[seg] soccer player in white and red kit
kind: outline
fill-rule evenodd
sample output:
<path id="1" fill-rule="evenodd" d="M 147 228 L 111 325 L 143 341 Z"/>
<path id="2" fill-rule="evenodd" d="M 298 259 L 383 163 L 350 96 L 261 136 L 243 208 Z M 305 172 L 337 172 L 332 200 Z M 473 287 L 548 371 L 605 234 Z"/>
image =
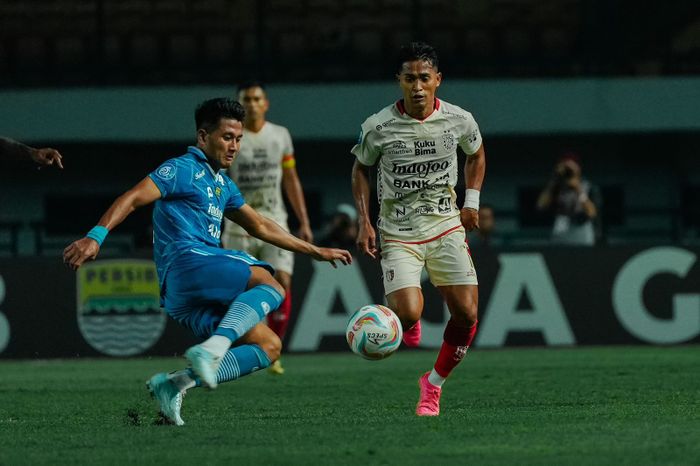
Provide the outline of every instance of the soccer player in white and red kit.
<path id="1" fill-rule="evenodd" d="M 356 158 L 352 175 L 352 189 L 359 217 L 358 249 L 373 258 L 377 258 L 379 241 L 384 288 L 389 307 L 397 313 L 404 327 L 404 344 L 416 347 L 420 341 L 420 319 L 424 308 L 420 276 L 424 267 L 445 301 L 451 315 L 444 332 L 444 340 L 434 367 L 419 379 L 420 397 L 416 410 L 418 416 L 438 416 L 442 384 L 465 355 L 473 340 L 477 328 L 478 282 L 466 241 L 466 232 L 478 227 L 479 196 L 485 172 L 485 154 L 478 125 L 470 113 L 435 96 L 442 79 L 435 50 L 425 43 L 413 43 L 402 48 L 397 65 L 397 78 L 404 97 L 369 117 L 363 124 L 358 142 L 351 151 Z M 369 168 L 377 164 L 377 186 L 380 209 L 377 236 L 369 216 Z M 457 206 L 455 188 L 458 176 L 457 145 L 468 155 L 464 170 L 467 188 L 465 204 L 460 210 Z"/>
<path id="2" fill-rule="evenodd" d="M 304 195 L 296 169 L 293 144 L 289 132 L 285 127 L 266 121 L 266 114 L 269 108 L 269 102 L 264 88 L 260 83 L 252 82 L 241 85 L 238 90 L 238 99 L 245 109 L 243 137 L 238 157 L 229 170 L 229 175 L 239 188 L 249 205 L 288 231 L 287 214 L 282 194 L 283 189 L 300 224 L 297 236 L 307 242 L 313 241 Z M 239 225 L 226 220 L 222 242 L 225 248 L 245 251 L 259 259 L 269 263 L 274 267 L 276 280 L 283 286 L 286 292 L 284 301 L 277 312 L 268 315 L 268 325 L 283 341 L 291 313 L 291 278 L 293 273 L 294 253 L 252 237 Z M 278 359 L 268 370 L 273 373 L 281 374 L 285 371 Z"/>

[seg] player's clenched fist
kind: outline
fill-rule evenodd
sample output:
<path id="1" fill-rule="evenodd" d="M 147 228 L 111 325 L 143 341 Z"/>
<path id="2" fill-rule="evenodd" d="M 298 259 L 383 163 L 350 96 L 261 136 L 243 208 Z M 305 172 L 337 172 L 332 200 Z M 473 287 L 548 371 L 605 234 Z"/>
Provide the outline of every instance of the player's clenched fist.
<path id="1" fill-rule="evenodd" d="M 462 224 L 467 231 L 471 231 L 479 228 L 479 220 L 478 211 L 474 209 L 468 208 L 464 208 L 460 210 L 460 219 Z"/>

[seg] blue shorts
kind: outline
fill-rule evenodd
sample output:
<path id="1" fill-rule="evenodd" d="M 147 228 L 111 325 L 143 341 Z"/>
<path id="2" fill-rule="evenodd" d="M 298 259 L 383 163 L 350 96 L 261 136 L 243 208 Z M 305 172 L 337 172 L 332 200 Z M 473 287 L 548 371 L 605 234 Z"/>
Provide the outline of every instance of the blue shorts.
<path id="1" fill-rule="evenodd" d="M 268 264 L 244 252 L 204 246 L 192 248 L 178 256 L 169 267 L 165 280 L 163 301 L 166 312 L 175 320 L 192 331 L 197 337 L 206 338 L 212 335 L 235 298 L 246 290 L 251 273 L 250 266 L 262 266 L 274 275 L 274 269 Z"/>

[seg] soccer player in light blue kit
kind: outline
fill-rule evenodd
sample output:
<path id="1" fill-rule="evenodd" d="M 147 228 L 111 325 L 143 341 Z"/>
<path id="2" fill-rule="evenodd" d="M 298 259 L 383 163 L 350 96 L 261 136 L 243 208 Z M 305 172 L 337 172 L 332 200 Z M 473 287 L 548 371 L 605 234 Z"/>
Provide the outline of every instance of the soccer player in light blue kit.
<path id="1" fill-rule="evenodd" d="M 177 425 L 185 424 L 180 414 L 183 395 L 188 389 L 199 386 L 214 388 L 220 383 L 233 380 L 268 366 L 278 358 L 281 350 L 281 340 L 262 322 L 267 314 L 277 309 L 284 299 L 284 289 L 273 277 L 273 267 L 241 251 L 221 249 L 221 223 L 224 216 L 240 225 L 253 236 L 285 249 L 306 254 L 317 260 L 349 264 L 353 260 L 347 250 L 317 247 L 290 234 L 246 204 L 238 188 L 225 173 L 236 158 L 243 132 L 244 109 L 238 102 L 223 97 L 203 102 L 196 110 L 197 144 L 189 147 L 186 154 L 166 161 L 134 187 L 116 199 L 94 228 L 85 237 L 74 242 L 63 251 L 64 262 L 76 271 L 87 260 L 95 259 L 107 234 L 137 208 L 156 202 L 153 214 L 154 254 L 161 290 L 161 302 L 169 315 L 205 341 L 184 352 L 192 367 L 175 372 L 155 374 L 147 383 L 166 419 Z"/>

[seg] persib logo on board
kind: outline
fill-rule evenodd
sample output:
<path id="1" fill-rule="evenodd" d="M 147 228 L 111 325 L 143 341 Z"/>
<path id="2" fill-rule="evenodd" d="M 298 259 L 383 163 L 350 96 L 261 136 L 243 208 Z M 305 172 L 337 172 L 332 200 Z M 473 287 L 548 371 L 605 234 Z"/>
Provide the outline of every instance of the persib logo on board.
<path id="1" fill-rule="evenodd" d="M 160 339 L 166 324 L 166 316 L 160 308 L 158 279 L 154 263 L 150 260 L 128 259 L 98 261 L 84 264 L 79 270 L 77 276 L 77 317 L 79 329 L 87 342 L 96 350 L 109 356 L 130 356 L 139 354 L 147 350 Z"/>

